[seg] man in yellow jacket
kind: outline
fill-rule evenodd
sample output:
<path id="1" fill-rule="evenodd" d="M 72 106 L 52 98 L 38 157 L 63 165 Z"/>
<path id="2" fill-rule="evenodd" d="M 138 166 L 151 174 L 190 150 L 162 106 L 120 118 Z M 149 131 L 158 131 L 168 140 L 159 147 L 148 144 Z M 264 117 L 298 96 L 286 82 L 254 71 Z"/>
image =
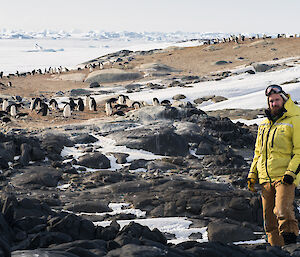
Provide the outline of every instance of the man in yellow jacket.
<path id="1" fill-rule="evenodd" d="M 290 96 L 284 92 L 280 86 L 276 85 L 269 85 L 266 90 L 265 93 L 268 98 L 268 104 L 269 108 L 266 111 L 267 117 L 259 126 L 256 142 L 254 156 L 248 177 L 248 189 L 255 192 L 254 184 L 258 181 L 261 186 L 262 194 L 263 215 L 265 231 L 267 235 L 268 241 L 272 246 L 281 246 L 285 244 L 295 243 L 299 232 L 298 223 L 295 217 L 293 204 L 295 196 L 295 187 L 299 186 L 300 176 L 300 108 L 291 100 Z"/>

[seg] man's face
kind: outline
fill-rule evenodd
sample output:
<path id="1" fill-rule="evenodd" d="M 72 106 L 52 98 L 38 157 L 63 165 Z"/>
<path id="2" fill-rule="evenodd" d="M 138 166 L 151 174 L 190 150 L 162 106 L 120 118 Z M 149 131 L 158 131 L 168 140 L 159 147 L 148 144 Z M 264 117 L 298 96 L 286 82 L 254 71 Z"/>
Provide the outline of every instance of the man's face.
<path id="1" fill-rule="evenodd" d="M 273 94 L 269 96 L 268 100 L 269 106 L 271 113 L 271 114 L 275 116 L 279 114 L 283 108 L 284 104 L 284 101 L 282 97 L 278 94 Z"/>

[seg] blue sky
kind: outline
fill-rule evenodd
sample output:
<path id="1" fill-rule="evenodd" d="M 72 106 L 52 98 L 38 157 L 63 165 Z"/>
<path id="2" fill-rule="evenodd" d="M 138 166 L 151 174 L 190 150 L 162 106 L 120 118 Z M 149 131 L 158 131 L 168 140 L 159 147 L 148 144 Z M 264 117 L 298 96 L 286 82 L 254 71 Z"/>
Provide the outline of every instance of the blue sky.
<path id="1" fill-rule="evenodd" d="M 236 0 L 150 0 L 115 0 L 111 1 L 105 0 L 90 0 L 86 1 L 82 0 L 28 0 L 24 1 L 18 0 L 10 0 L 1 2 L 0 28 L 32 30 L 40 30 L 44 28 L 69 30 L 76 28 L 83 31 L 94 30 L 117 31 L 127 30 L 128 31 L 160 31 L 169 32 L 173 31 L 206 32 L 259 32 L 282 33 L 300 33 L 300 15 L 298 14 L 300 9 L 300 0 L 254 0 L 250 1 Z"/>

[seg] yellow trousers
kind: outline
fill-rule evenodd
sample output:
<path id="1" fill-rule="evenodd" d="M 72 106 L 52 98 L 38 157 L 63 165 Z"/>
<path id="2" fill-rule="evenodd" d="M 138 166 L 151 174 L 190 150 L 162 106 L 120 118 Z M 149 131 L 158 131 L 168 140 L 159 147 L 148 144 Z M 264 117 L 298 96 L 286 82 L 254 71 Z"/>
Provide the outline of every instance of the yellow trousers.
<path id="1" fill-rule="evenodd" d="M 263 214 L 265 231 L 267 235 L 268 241 L 271 246 L 280 246 L 284 245 L 284 241 L 281 233 L 294 233 L 297 237 L 299 232 L 298 226 L 298 222 L 295 217 L 294 208 L 293 204 L 295 196 L 295 185 L 284 185 L 281 181 L 277 181 L 272 183 L 266 183 L 262 184 L 262 198 Z"/>

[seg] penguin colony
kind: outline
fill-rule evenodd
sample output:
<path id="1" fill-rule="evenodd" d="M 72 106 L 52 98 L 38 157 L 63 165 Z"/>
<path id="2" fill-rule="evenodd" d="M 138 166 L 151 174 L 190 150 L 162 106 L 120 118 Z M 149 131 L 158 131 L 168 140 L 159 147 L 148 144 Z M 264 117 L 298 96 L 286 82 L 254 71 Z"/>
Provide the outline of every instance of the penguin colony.
<path id="1" fill-rule="evenodd" d="M 28 116 L 28 112 L 20 112 L 29 108 L 29 112 L 35 112 L 39 115 L 46 116 L 55 112 L 59 113 L 61 112 L 63 117 L 68 118 L 72 116 L 72 112 L 78 111 L 82 112 L 86 110 L 96 112 L 97 110 L 97 104 L 95 99 L 87 94 L 85 101 L 81 98 L 75 99 L 69 98 L 68 102 L 62 102 L 63 107 L 59 108 L 56 98 L 48 100 L 39 98 L 32 98 L 29 107 L 25 107 L 29 104 L 22 101 L 21 96 L 11 97 L 11 99 L 3 98 L 5 99 L 0 98 L 0 121 L 5 122 L 11 121 L 11 118 L 19 118 Z M 121 94 L 117 97 L 113 97 L 105 101 L 104 108 L 107 116 L 119 115 L 124 116 L 127 111 L 140 108 L 147 105 L 144 101 L 133 101 L 127 96 Z M 47 69 L 35 69 L 30 72 L 25 72 L 21 73 L 17 71 L 4 77 L 3 71 L 0 71 L 0 79 L 15 77 L 25 77 L 29 75 L 59 74 L 70 71 L 68 68 L 60 66 L 58 67 L 50 67 Z M 237 35 L 232 35 L 227 38 L 217 38 L 204 40 L 203 44 L 216 44 L 230 42 L 240 43 L 246 40 L 245 36 L 241 34 Z M 98 61 L 86 65 L 83 67 L 91 72 L 96 69 L 104 69 L 105 64 L 113 64 L 118 61 L 116 60 L 112 63 L 110 59 L 108 62 Z M 153 98 L 152 103 L 153 106 L 175 106 L 175 103 L 171 104 L 170 100 L 162 100 L 160 103 L 157 98 Z M 277 34 L 277 38 L 300 37 L 300 34 L 289 35 L 283 33 Z M 258 33 L 257 35 L 249 38 L 249 40 L 272 38 L 265 34 L 261 36 Z M 12 81 L 8 81 L 3 84 L 3 80 L 0 84 L 0 88 L 13 87 Z"/>
<path id="2" fill-rule="evenodd" d="M 61 101 L 60 108 L 57 100 L 53 98 L 49 100 L 40 98 L 41 97 L 33 98 L 31 99 L 30 103 L 19 96 L 13 97 L 10 101 L 6 98 L 2 99 L 0 97 L 0 104 L 1 108 L 0 115 L 0 120 L 7 122 L 11 121 L 11 118 L 15 118 L 26 117 L 31 113 L 35 113 L 41 116 L 46 116 L 55 114 L 57 118 L 58 117 L 62 117 L 67 118 L 71 117 L 73 112 L 82 112 L 86 110 L 89 112 L 97 112 L 99 108 L 94 97 L 87 95 L 84 100 L 83 98 L 74 99 L 70 97 L 67 101 Z M 105 112 L 107 116 L 124 116 L 128 111 L 142 108 L 143 106 L 147 106 L 148 104 L 142 101 L 136 101 L 130 100 L 128 96 L 122 94 L 118 96 L 110 98 L 106 100 L 104 106 Z M 160 105 L 158 98 L 153 98 L 153 106 L 163 105 L 166 106 L 170 106 L 171 104 L 169 100 L 163 100 Z"/>

